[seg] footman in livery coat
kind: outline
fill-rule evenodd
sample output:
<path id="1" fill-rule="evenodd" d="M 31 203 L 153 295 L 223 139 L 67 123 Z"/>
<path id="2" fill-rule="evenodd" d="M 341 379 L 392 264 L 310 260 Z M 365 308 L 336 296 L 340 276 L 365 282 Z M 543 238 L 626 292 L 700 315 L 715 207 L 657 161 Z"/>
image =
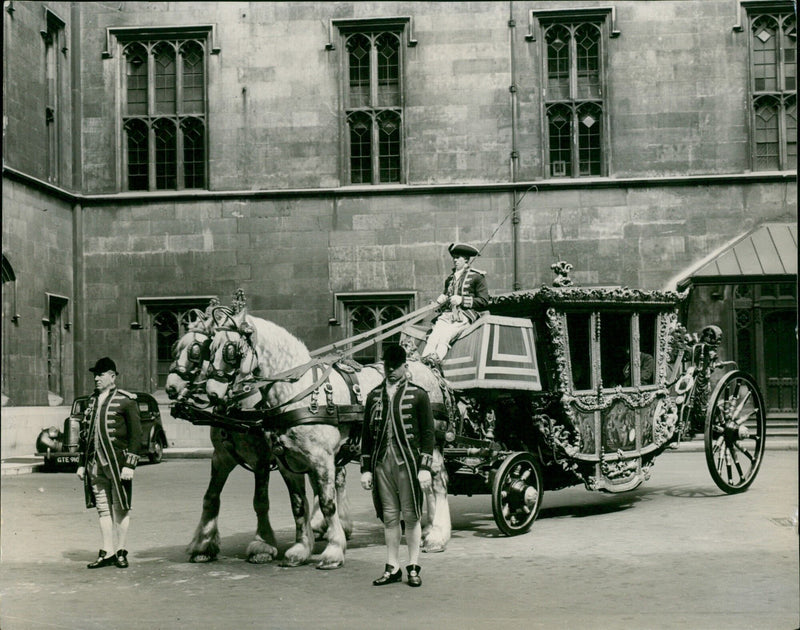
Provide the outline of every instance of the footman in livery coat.
<path id="1" fill-rule="evenodd" d="M 402 533 L 401 516 L 404 521 L 409 560 L 407 568 L 409 586 L 421 586 L 419 561 L 423 491 L 430 488 L 434 432 L 433 414 L 427 392 L 409 380 L 405 351 L 401 346 L 387 346 L 383 357 L 386 379 L 367 396 L 362 434 L 361 483 L 364 490 L 371 490 L 378 518 L 383 520 L 387 554 L 384 574 L 372 583 L 377 586 L 400 582 L 402 578 L 399 559 L 399 550 Z"/>
<path id="2" fill-rule="evenodd" d="M 142 430 L 135 394 L 116 388 L 116 365 L 112 359 L 103 356 L 90 370 L 94 375 L 96 389 L 90 400 L 85 416 L 86 420 L 83 435 L 83 460 L 76 474 L 84 483 L 87 508 L 97 507 L 103 544 L 95 561 L 86 566 L 91 569 L 114 565 L 120 568 L 128 568 L 126 541 L 130 518 L 133 473 L 138 461 L 138 451 L 142 436 Z"/>

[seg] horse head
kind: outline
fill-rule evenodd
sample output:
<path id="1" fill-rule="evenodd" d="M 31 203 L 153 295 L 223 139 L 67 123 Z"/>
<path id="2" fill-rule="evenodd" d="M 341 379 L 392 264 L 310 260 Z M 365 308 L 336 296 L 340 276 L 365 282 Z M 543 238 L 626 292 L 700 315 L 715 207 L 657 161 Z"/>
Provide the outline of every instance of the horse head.
<path id="1" fill-rule="evenodd" d="M 256 349 L 256 330 L 248 318 L 246 308 L 241 308 L 235 313 L 223 308 L 214 308 L 212 312 L 214 331 L 209 350 L 210 356 L 208 378 L 206 385 L 206 391 L 212 401 L 224 401 L 229 397 L 233 388 L 238 384 L 253 377 L 258 365 L 258 359 Z"/>
<path id="2" fill-rule="evenodd" d="M 171 365 L 165 386 L 165 390 L 169 398 L 174 400 L 188 395 L 193 386 L 197 386 L 204 377 L 207 370 L 210 357 L 210 348 L 213 329 L 212 324 L 213 320 L 208 310 L 204 312 L 198 309 L 192 309 L 187 313 L 185 321 L 186 327 L 186 333 L 178 340 L 173 348 L 174 361 Z"/>

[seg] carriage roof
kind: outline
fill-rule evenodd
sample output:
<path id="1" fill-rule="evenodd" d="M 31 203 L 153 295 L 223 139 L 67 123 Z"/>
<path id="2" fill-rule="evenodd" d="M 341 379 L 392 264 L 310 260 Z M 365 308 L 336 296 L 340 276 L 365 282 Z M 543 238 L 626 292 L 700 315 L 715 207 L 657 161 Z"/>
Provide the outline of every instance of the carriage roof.
<path id="1" fill-rule="evenodd" d="M 553 287 L 544 285 L 537 289 L 517 291 L 495 295 L 490 299 L 489 310 L 493 315 L 526 316 L 552 307 L 557 310 L 572 309 L 626 310 L 630 311 L 649 310 L 664 311 L 676 309 L 686 298 L 688 292 L 662 291 L 650 291 L 618 286 L 582 287 L 575 286 Z"/>

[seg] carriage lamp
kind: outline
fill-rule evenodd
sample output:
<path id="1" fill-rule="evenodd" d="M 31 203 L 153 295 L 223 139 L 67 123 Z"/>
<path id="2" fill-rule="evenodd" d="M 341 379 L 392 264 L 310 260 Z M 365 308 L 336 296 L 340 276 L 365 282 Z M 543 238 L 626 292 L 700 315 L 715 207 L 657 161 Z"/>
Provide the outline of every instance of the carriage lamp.
<path id="1" fill-rule="evenodd" d="M 452 429 L 445 431 L 444 437 L 445 441 L 449 443 L 453 443 L 455 440 L 455 433 Z"/>

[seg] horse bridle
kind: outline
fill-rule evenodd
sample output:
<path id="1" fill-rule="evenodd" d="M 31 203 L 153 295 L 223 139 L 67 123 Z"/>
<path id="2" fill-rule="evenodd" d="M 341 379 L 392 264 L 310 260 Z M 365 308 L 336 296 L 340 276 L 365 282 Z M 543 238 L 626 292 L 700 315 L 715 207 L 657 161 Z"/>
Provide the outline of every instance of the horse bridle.
<path id="1" fill-rule="evenodd" d="M 217 332 L 223 332 L 226 336 L 222 346 L 222 360 L 225 366 L 231 366 L 231 369 L 227 369 L 216 368 L 212 362 L 208 376 L 208 379 L 227 384 L 232 383 L 235 379 L 237 372 L 240 368 L 245 348 L 249 348 L 251 353 L 255 354 L 255 348 L 253 347 L 249 337 L 244 330 L 234 326 L 234 327 L 217 328 Z M 234 341 L 228 336 L 232 331 L 240 335 L 239 341 Z"/>
<path id="2" fill-rule="evenodd" d="M 211 338 L 207 333 L 197 330 L 192 330 L 193 337 L 187 350 L 187 361 L 188 365 L 184 366 L 179 364 L 177 359 L 171 364 L 169 373 L 178 375 L 182 380 L 191 381 L 198 375 L 202 368 L 203 362 L 210 360 L 210 352 Z"/>

